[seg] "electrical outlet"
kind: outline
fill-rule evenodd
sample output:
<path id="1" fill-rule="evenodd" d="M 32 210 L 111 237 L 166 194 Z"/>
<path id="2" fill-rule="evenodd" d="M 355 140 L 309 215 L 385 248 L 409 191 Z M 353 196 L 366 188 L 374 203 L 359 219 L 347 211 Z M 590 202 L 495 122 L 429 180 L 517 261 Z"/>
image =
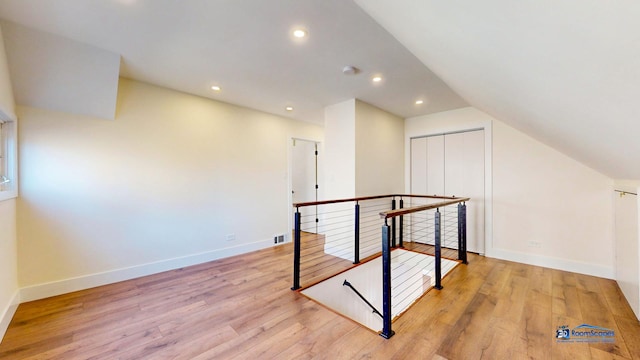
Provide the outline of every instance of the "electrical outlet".
<path id="1" fill-rule="evenodd" d="M 229 234 L 227 235 L 226 236 L 226 240 L 229 241 L 235 241 L 236 239 L 235 234 Z"/>

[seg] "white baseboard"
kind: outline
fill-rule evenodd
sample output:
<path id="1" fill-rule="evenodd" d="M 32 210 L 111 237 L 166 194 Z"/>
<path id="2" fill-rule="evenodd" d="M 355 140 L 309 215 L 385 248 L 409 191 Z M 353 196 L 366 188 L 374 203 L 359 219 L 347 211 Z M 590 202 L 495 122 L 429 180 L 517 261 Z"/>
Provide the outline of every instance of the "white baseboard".
<path id="1" fill-rule="evenodd" d="M 615 271 L 613 267 L 609 267 L 565 259 L 549 257 L 535 254 L 531 254 L 501 249 L 494 249 L 487 251 L 486 256 L 499 259 L 527 264 L 583 274 L 610 279 L 615 279 Z"/>
<path id="2" fill-rule="evenodd" d="M 0 315 L 0 342 L 1 342 L 12 319 L 21 301 L 20 294 L 20 290 L 16 290 L 13 295 L 11 300 L 6 306 Z"/>
<path id="3" fill-rule="evenodd" d="M 184 267 L 203 263 L 262 249 L 273 246 L 273 240 L 269 239 L 222 249 L 149 263 L 100 273 L 96 273 L 57 281 L 30 286 L 20 289 L 20 300 L 24 302 L 36 300 L 67 293 L 127 280 Z"/>

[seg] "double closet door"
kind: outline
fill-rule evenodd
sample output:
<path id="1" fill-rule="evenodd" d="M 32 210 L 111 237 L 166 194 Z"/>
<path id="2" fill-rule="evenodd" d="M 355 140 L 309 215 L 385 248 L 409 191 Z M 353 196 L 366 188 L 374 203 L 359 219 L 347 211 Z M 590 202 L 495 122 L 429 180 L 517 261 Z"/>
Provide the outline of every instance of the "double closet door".
<path id="1" fill-rule="evenodd" d="M 411 138 L 411 194 L 471 197 L 470 201 L 466 203 L 467 207 L 467 251 L 484 254 L 485 245 L 484 172 L 485 167 L 484 140 L 484 130 L 477 130 L 439 135 Z M 443 234 L 444 246 L 457 240 L 457 227 Z M 453 207 L 446 207 L 445 211 L 456 212 Z M 455 217 L 454 213 L 445 216 Z M 422 242 L 433 243 L 428 241 L 412 240 Z"/>

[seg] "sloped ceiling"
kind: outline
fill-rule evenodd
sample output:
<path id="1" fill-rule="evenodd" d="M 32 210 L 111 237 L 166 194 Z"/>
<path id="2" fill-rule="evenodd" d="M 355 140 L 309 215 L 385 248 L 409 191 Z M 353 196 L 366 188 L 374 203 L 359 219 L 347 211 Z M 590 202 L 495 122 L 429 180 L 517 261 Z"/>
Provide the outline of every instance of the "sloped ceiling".
<path id="1" fill-rule="evenodd" d="M 21 0 L 0 0 L 0 18 L 120 54 L 122 58 L 121 75 L 132 79 L 304 121 L 323 123 L 325 107 L 350 99 L 357 98 L 402 117 L 407 117 L 464 107 L 469 105 L 351 0 L 346 0 Z M 302 40 L 292 38 L 292 30 L 298 27 L 307 30 L 308 36 Z M 345 76 L 341 70 L 349 64 L 360 69 L 358 74 Z M 371 78 L 377 74 L 382 75 L 383 81 L 373 85 Z M 211 85 L 220 85 L 222 92 L 211 91 Z M 417 99 L 425 100 L 423 105 L 414 104 Z M 294 106 L 294 111 L 285 111 L 286 106 Z"/>
<path id="2" fill-rule="evenodd" d="M 472 105 L 544 142 L 608 176 L 618 179 L 640 179 L 640 1 L 565 0 L 521 1 L 495 0 L 480 1 L 464 0 L 355 0 L 358 4 L 456 92 Z"/>

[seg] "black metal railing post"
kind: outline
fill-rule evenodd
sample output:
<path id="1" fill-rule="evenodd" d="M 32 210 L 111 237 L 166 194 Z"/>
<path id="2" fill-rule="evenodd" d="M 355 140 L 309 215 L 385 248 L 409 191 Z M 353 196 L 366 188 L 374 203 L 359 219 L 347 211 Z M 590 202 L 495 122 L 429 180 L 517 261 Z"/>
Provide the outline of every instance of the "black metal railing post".
<path id="1" fill-rule="evenodd" d="M 355 209 L 355 219 L 354 242 L 354 259 L 353 264 L 358 264 L 360 261 L 359 257 L 360 245 L 360 206 L 358 202 L 356 202 Z"/>
<path id="2" fill-rule="evenodd" d="M 462 258 L 460 258 L 464 264 L 468 264 L 467 257 L 467 229 L 466 204 L 463 202 L 461 206 L 461 236 Z"/>
<path id="3" fill-rule="evenodd" d="M 439 290 L 443 288 L 441 284 L 441 214 L 438 208 L 435 213 L 435 274 L 435 288 Z"/>
<path id="4" fill-rule="evenodd" d="M 294 220 L 294 253 L 293 276 L 293 283 L 292 290 L 296 290 L 300 289 L 300 268 L 301 246 L 301 215 L 298 207 L 296 209 Z"/>
<path id="5" fill-rule="evenodd" d="M 386 339 L 388 339 L 394 335 L 394 333 L 391 328 L 392 319 L 391 308 L 391 246 L 390 228 L 385 219 L 385 223 L 382 227 L 382 285 L 383 285 L 382 290 L 383 306 L 382 310 L 383 314 L 383 329 L 379 334 Z"/>
<path id="6" fill-rule="evenodd" d="M 396 246 L 396 218 L 394 217 L 392 218 L 391 233 L 391 244 L 392 248 L 395 248 Z M 391 210 L 395 210 L 396 208 L 396 203 L 395 196 L 392 200 Z"/>
<path id="7" fill-rule="evenodd" d="M 463 239 L 462 230 L 463 225 L 462 208 L 462 203 L 458 203 L 457 210 L 457 227 L 458 232 L 457 236 L 458 242 L 458 260 L 463 260 L 464 254 L 463 256 L 463 252 L 462 237 Z"/>
<path id="8" fill-rule="evenodd" d="M 399 218 L 399 232 L 398 236 L 399 236 L 398 242 L 398 246 L 401 248 L 403 248 L 403 216 L 402 214 Z M 404 202 L 402 198 L 399 201 L 399 208 L 402 209 L 404 208 Z"/>

